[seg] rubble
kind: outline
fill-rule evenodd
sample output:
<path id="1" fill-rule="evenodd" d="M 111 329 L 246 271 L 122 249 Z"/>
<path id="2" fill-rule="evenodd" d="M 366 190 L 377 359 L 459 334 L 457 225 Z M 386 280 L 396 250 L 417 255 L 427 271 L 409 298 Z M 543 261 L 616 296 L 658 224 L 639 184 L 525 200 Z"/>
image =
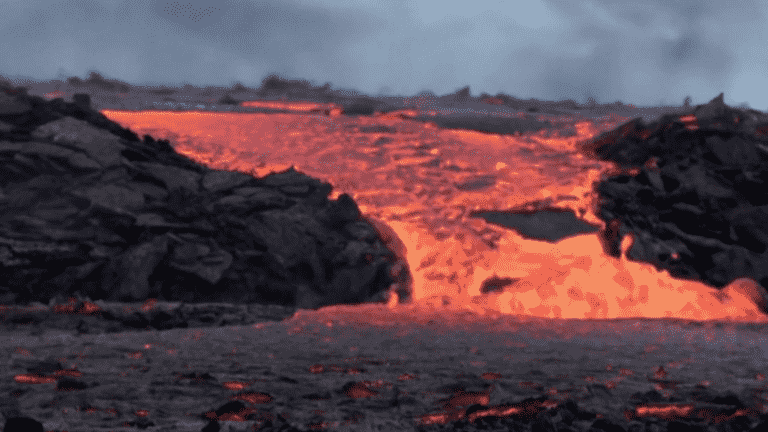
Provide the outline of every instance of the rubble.
<path id="1" fill-rule="evenodd" d="M 348 194 L 329 201 L 330 185 L 291 169 L 260 178 L 244 173 L 209 169 L 175 152 L 168 141 L 138 136 L 90 108 L 88 95 L 75 95 L 73 103 L 27 95 L 25 89 L 2 86 L 0 92 L 0 189 L 0 303 L 25 304 L 70 297 L 111 301 L 142 301 L 155 298 L 162 301 L 275 304 L 310 309 L 333 304 L 387 301 L 392 288 L 407 299 L 407 288 L 396 284 L 403 274 L 390 274 L 397 260 Z"/>
<path id="2" fill-rule="evenodd" d="M 733 108 L 725 105 L 722 93 L 707 104 L 698 106 L 682 115 L 665 115 L 649 125 L 638 118 L 582 144 L 582 150 L 590 156 L 617 162 L 619 169 L 594 187 L 600 196 L 598 216 L 609 226 L 603 236 L 605 250 L 613 256 L 619 257 L 619 244 L 624 235 L 632 233 L 635 241 L 628 253 L 629 259 L 651 263 L 658 269 L 666 269 L 674 277 L 700 281 L 720 289 L 738 278 L 750 278 L 763 287 L 762 297 L 768 298 L 764 290 L 768 287 L 768 168 L 768 115 L 755 110 Z"/>

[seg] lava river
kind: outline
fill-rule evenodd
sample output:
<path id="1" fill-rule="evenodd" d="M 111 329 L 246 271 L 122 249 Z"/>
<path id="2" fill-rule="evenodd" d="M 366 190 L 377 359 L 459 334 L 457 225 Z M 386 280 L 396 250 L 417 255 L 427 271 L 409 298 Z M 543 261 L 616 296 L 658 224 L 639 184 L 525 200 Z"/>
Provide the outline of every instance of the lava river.
<path id="1" fill-rule="evenodd" d="M 316 104 L 271 101 L 261 103 L 281 113 L 233 113 L 194 111 L 102 111 L 107 117 L 138 133 L 169 140 L 177 151 L 216 169 L 238 170 L 260 176 L 292 167 L 334 185 L 333 198 L 347 192 L 409 267 L 412 277 L 411 302 L 401 304 L 393 294 L 388 307 L 394 312 L 428 310 L 459 314 L 468 310 L 484 315 L 511 315 L 563 319 L 668 318 L 754 322 L 768 321 L 756 304 L 754 281 L 740 278 L 721 290 L 700 283 L 676 279 L 646 264 L 606 256 L 597 235 L 605 224 L 594 215 L 597 198 L 592 185 L 616 167 L 611 163 L 592 160 L 577 152 L 577 144 L 628 120 L 618 115 L 588 122 L 566 117 L 545 117 L 558 126 L 553 132 L 502 135 L 439 128 L 433 123 L 413 120 L 416 110 L 356 117 L 342 115 L 339 107 Z M 571 209 L 587 229 L 555 240 L 541 240 L 474 215 L 485 212 L 521 209 L 543 203 L 550 209 Z M 525 221 L 531 231 L 556 232 L 562 228 L 554 213 L 541 213 Z M 630 235 L 621 241 L 624 253 L 632 244 Z M 258 107 L 260 102 L 244 102 L 243 106 Z"/>

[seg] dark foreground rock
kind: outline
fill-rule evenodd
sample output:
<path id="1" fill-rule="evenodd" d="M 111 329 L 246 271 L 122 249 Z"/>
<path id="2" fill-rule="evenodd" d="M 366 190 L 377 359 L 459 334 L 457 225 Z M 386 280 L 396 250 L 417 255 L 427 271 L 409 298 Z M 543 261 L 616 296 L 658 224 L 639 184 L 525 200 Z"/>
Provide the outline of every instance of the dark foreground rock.
<path id="1" fill-rule="evenodd" d="M 768 427 L 768 415 L 760 413 L 733 393 L 715 394 L 701 385 L 684 397 L 666 398 L 655 390 L 633 394 L 622 413 L 599 413 L 583 407 L 571 398 L 557 403 L 546 396 L 525 399 L 519 402 L 493 406 L 479 403 L 451 412 L 449 422 L 422 426 L 416 430 L 423 431 L 527 431 L 590 432 L 594 431 L 615 432 L 631 432 L 654 431 L 662 432 L 719 430 L 758 432 Z M 601 394 L 608 398 L 610 391 L 602 385 L 589 385 L 590 393 Z"/>
<path id="2" fill-rule="evenodd" d="M 699 105 L 685 115 L 667 115 L 648 125 L 640 119 L 633 120 L 584 144 L 582 149 L 591 156 L 619 163 L 620 171 L 600 182 L 596 187 L 601 199 L 598 215 L 609 225 L 603 237 L 606 252 L 618 257 L 621 238 L 628 233 L 634 234 L 634 244 L 627 254 L 631 259 L 651 263 L 658 269 L 667 269 L 672 276 L 700 281 L 721 288 L 737 278 L 746 277 L 754 280 L 764 288 L 768 288 L 768 157 L 768 115 L 755 110 L 731 108 L 723 103 L 723 93 L 705 105 Z"/>
<path id="3" fill-rule="evenodd" d="M 768 427 L 768 414 L 761 414 L 732 393 L 715 394 L 700 385 L 684 399 L 666 400 L 657 390 L 634 394 L 623 413 L 601 414 L 580 406 L 573 398 L 558 402 L 546 396 L 525 399 L 500 405 L 489 406 L 481 394 L 460 391 L 446 400 L 445 411 L 435 415 L 425 415 L 415 421 L 414 430 L 421 432 L 434 431 L 497 431 L 630 432 L 652 431 L 663 432 L 721 430 L 758 432 Z M 282 415 L 261 412 L 246 415 L 244 419 L 260 419 L 258 431 L 262 432 L 303 430 L 291 426 Z M 215 418 L 207 427 L 218 427 L 217 418 L 227 418 L 227 414 L 247 413 L 254 410 L 239 401 L 227 403 L 214 411 L 205 413 L 204 419 Z M 392 409 L 396 409 L 408 399 L 397 396 L 387 404 Z M 350 382 L 336 392 L 350 394 L 359 384 Z M 604 385 L 592 385 L 589 391 L 597 394 L 609 391 Z M 331 430 L 318 426 L 311 430 Z"/>
<path id="4" fill-rule="evenodd" d="M 685 395 L 666 397 L 656 390 L 635 393 L 625 403 L 622 412 L 598 412 L 573 399 L 557 400 L 546 395 L 513 399 L 497 405 L 488 404 L 488 395 L 493 387 L 481 392 L 467 392 L 456 386 L 453 395 L 441 400 L 442 407 L 433 414 L 424 414 L 400 423 L 401 427 L 392 430 L 392 423 L 369 422 L 367 426 L 355 420 L 362 416 L 360 411 L 349 417 L 350 430 L 388 430 L 428 432 L 443 431 L 487 431 L 630 432 L 729 431 L 760 432 L 768 429 L 768 416 L 748 401 L 732 392 L 715 393 L 698 384 Z M 239 422 L 243 427 L 229 430 L 252 430 L 262 432 L 289 432 L 339 430 L 339 428 L 323 423 L 297 425 L 283 407 L 271 406 L 275 398 L 269 393 L 242 391 L 232 396 L 230 401 L 215 405 L 208 410 L 185 414 L 206 423 L 198 429 L 203 432 L 224 430 L 223 422 Z M 367 405 L 369 410 L 391 412 L 393 420 L 401 420 L 402 407 L 412 405 L 415 398 L 395 387 L 390 397 L 367 399 L 378 396 L 379 391 L 369 389 L 365 382 L 351 380 L 316 393 L 304 394 L 299 397 L 308 402 L 331 399 L 337 396 L 345 400 L 339 409 L 352 411 L 354 406 Z M 62 372 L 70 372 L 58 361 L 26 361 L 26 373 L 41 378 L 56 377 L 56 392 L 85 393 L 100 384 L 63 376 Z M 0 411 L 5 419 L 4 432 L 43 431 L 43 423 L 11 406 Z M 208 373 L 180 371 L 167 371 L 174 376 L 178 386 L 182 382 L 196 388 L 212 388 L 222 385 L 216 377 Z M 167 422 L 153 415 L 125 421 L 120 425 L 144 429 Z M 606 398 L 611 396 L 611 390 L 601 384 L 589 384 L 588 394 Z M 293 387 L 299 382 L 287 376 L 279 376 L 284 387 Z M 755 392 L 751 397 L 759 397 L 761 392 Z M 297 411 L 307 406 L 296 406 Z"/>
<path id="5" fill-rule="evenodd" d="M 44 303 L 69 297 L 122 302 L 139 302 L 150 299 L 173 302 L 204 303 L 271 304 L 311 309 L 332 304 L 386 301 L 391 289 L 398 290 L 403 300 L 409 297 L 405 287 L 396 285 L 399 276 L 390 274 L 397 259 L 347 194 L 329 201 L 331 186 L 291 169 L 258 179 L 245 173 L 212 170 L 175 152 L 168 141 L 157 141 L 145 135 L 143 140 L 90 108 L 88 95 L 77 95 L 72 103 L 27 96 L 23 90 L 0 86 L 0 220 L 0 304 Z"/>

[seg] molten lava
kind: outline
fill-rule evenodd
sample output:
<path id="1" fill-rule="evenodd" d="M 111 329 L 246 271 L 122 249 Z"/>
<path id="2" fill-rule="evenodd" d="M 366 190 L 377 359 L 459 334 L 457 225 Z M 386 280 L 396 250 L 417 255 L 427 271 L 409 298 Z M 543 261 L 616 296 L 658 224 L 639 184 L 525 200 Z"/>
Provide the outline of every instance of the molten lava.
<path id="1" fill-rule="evenodd" d="M 577 151 L 577 143 L 620 125 L 627 118 L 617 117 L 594 122 L 562 117 L 555 121 L 576 131 L 574 136 L 541 133 L 510 136 L 438 128 L 433 124 L 410 120 L 418 111 L 409 110 L 370 117 L 344 117 L 339 106 L 297 102 L 254 102 L 242 104 L 299 113 L 235 113 L 144 111 L 102 111 L 109 118 L 138 133 L 169 140 L 177 151 L 216 169 L 238 170 L 260 176 L 291 167 L 334 185 L 333 199 L 344 193 L 350 193 L 367 219 L 388 225 L 405 245 L 402 259 L 408 263 L 413 280 L 411 304 L 399 304 L 393 293 L 390 308 L 410 311 L 440 309 L 446 313 L 470 310 L 480 314 L 511 314 L 550 318 L 628 318 L 635 317 L 768 322 L 759 305 L 761 300 L 754 281 L 740 278 L 721 290 L 700 283 L 676 279 L 652 266 L 625 259 L 633 238 L 623 238 L 621 259 L 605 255 L 596 233 L 576 235 L 554 243 L 525 238 L 512 230 L 496 226 L 471 215 L 474 211 L 501 211 L 545 200 L 551 208 L 570 209 L 584 221 L 603 230 L 606 225 L 595 216 L 596 199 L 592 184 L 617 168 L 613 164 L 589 159 Z"/>

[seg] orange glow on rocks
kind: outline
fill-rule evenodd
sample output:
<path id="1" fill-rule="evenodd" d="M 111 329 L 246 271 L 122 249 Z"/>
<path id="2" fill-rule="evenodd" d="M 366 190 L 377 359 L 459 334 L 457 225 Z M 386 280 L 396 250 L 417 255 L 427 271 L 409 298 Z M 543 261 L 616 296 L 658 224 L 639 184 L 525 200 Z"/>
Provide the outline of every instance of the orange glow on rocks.
<path id="1" fill-rule="evenodd" d="M 316 113 L 322 113 L 338 115 L 340 114 L 343 108 L 336 104 L 328 103 L 328 104 L 309 102 L 296 102 L 274 101 L 247 101 L 240 104 L 241 106 L 249 108 L 255 108 L 275 110 L 283 110 L 299 112 Z"/>
<path id="2" fill-rule="evenodd" d="M 390 245 L 400 244 L 400 257 L 409 267 L 412 280 L 410 303 L 401 303 L 394 292 L 388 306 L 402 311 L 439 310 L 447 314 L 470 310 L 478 314 L 503 314 L 550 318 L 609 319 L 634 317 L 767 322 L 756 282 L 740 278 L 721 290 L 699 283 L 677 279 L 646 264 L 627 260 L 626 253 L 634 242 L 630 235 L 623 239 L 620 259 L 605 254 L 596 232 L 574 235 L 555 242 L 536 240 L 472 215 L 478 211 L 501 211 L 538 205 L 554 210 L 570 210 L 596 231 L 607 228 L 595 215 L 596 198 L 592 185 L 617 167 L 578 153 L 577 143 L 614 128 L 628 119 L 616 116 L 595 122 L 546 117 L 560 127 L 553 133 L 498 135 L 462 130 L 446 130 L 411 118 L 430 114 L 410 109 L 367 117 L 345 117 L 336 105 L 287 101 L 251 101 L 241 105 L 286 111 L 275 114 L 148 111 L 102 111 L 105 116 L 138 133 L 169 140 L 176 150 L 215 169 L 238 170 L 260 176 L 293 167 L 333 185 L 332 199 L 345 192 L 351 195 L 368 221 L 391 232 Z M 685 122 L 695 128 L 695 119 L 684 118 Z"/>

